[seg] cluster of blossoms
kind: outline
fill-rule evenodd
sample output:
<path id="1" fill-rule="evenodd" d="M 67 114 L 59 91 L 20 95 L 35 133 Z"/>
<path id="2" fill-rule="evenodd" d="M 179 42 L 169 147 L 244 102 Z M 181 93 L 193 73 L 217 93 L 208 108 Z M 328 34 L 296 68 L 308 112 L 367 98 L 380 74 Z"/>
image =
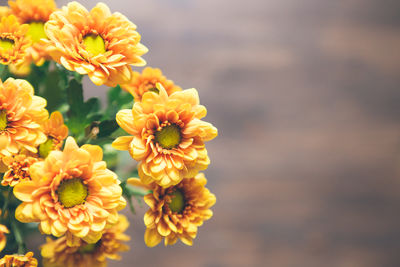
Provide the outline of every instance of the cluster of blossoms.
<path id="1" fill-rule="evenodd" d="M 210 162 L 204 142 L 216 137 L 217 129 L 210 124 L 201 120 L 206 114 L 206 108 L 199 104 L 199 99 L 196 89 L 178 91 L 169 95 L 160 83 L 156 83 L 157 92 L 151 91 L 144 93 L 140 102 L 135 102 L 131 110 L 122 110 L 117 113 L 117 123 L 131 136 L 120 136 L 112 144 L 114 148 L 121 150 L 128 150 L 133 159 L 139 161 L 138 169 L 140 180 L 134 178 L 128 179 L 128 183 L 145 187 L 153 192 L 145 196 L 144 200 L 150 207 L 144 218 L 146 226 L 145 241 L 148 246 L 156 246 L 164 237 L 166 245 L 175 243 L 178 237 L 186 244 L 191 245 L 193 239 L 197 233 L 197 227 L 212 216 L 210 208 L 215 202 L 215 196 L 205 188 L 206 180 L 199 171 L 206 169 Z"/>
<path id="2" fill-rule="evenodd" d="M 202 120 L 208 111 L 200 103 L 196 89 L 183 90 L 165 77 L 159 69 L 147 67 L 140 73 L 132 70 L 132 66 L 143 66 L 147 63 L 141 57 L 149 50 L 140 43 L 141 37 L 133 23 L 120 13 L 112 13 L 105 4 L 99 3 L 89 11 L 79 3 L 72 2 L 58 10 L 53 0 L 9 0 L 9 7 L 0 7 L 0 64 L 2 71 L 0 83 L 0 170 L 1 174 L 0 199 L 0 251 L 7 252 L 0 260 L 0 266 L 38 266 L 32 252 L 25 253 L 24 239 L 19 228 L 28 223 L 37 223 L 40 233 L 48 236 L 47 241 L 41 248 L 44 266 L 106 266 L 106 259 L 121 259 L 119 253 L 129 249 L 126 243 L 131 238 L 124 233 L 129 225 L 128 219 L 119 212 L 135 197 L 142 196 L 149 209 L 144 216 L 145 232 L 144 241 L 150 248 L 164 240 L 164 245 L 173 245 L 178 239 L 191 246 L 200 226 L 213 215 L 211 209 L 217 199 L 205 186 L 207 181 L 203 173 L 210 163 L 205 142 L 217 137 L 217 128 Z M 113 107 L 106 107 L 105 115 L 93 112 L 94 101 L 83 102 L 83 95 L 75 95 L 81 84 L 81 75 L 87 75 L 94 84 L 113 87 L 110 92 L 114 104 L 131 107 L 113 112 Z M 61 77 L 56 84 L 65 83 L 58 96 L 60 104 L 57 110 L 48 106 L 52 104 L 40 86 L 53 86 L 50 79 L 41 84 L 35 68 L 47 75 L 51 72 Z M 124 179 L 118 172 L 116 150 L 125 150 L 137 162 L 137 177 Z M 112 160 L 104 153 L 114 148 Z M 124 94 L 130 97 L 123 105 Z"/>

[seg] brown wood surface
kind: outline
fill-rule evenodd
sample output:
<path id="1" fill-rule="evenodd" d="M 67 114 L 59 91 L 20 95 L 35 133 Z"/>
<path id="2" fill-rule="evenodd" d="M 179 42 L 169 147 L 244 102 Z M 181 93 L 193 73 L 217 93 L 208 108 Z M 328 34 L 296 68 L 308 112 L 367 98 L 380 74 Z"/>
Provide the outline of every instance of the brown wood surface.
<path id="1" fill-rule="evenodd" d="M 160 67 L 168 77 L 184 88 L 194 87 L 199 90 L 201 101 L 209 110 L 206 119 L 219 127 L 219 137 L 207 145 L 212 163 L 206 172 L 210 190 L 217 195 L 214 217 L 202 226 L 192 248 L 181 244 L 171 247 L 146 248 L 143 241 L 144 226 L 142 217 L 146 208 L 140 208 L 136 216 L 131 216 L 131 251 L 123 254 L 123 262 L 111 262 L 109 266 L 202 266 L 355 267 L 400 266 L 400 116 L 400 28 L 399 1 L 357 0 L 246 0 L 143 0 L 103 0 L 114 11 L 120 11 L 137 24 L 143 42 L 150 50 L 146 58 L 149 66 Z M 92 86 L 87 81 L 88 95 L 104 95 L 105 88 Z M 79 1 L 90 9 L 98 1 Z M 58 1 L 60 5 L 69 1 Z"/>

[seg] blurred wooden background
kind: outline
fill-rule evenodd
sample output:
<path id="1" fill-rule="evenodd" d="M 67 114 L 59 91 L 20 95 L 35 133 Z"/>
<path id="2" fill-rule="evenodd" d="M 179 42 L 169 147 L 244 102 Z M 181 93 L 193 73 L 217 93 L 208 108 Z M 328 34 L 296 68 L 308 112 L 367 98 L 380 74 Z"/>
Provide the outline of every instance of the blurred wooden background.
<path id="1" fill-rule="evenodd" d="M 136 216 L 131 216 L 131 251 L 123 255 L 123 262 L 111 262 L 109 266 L 208 266 L 351 267 L 400 266 L 400 174 L 399 170 L 400 156 L 400 2 L 393 0 L 342 0 L 332 1 L 310 0 L 201 0 L 149 0 L 143 1 L 103 0 L 112 10 L 122 12 L 137 25 L 143 41 L 150 51 L 145 57 L 149 66 L 160 67 L 166 75 L 184 88 L 194 87 L 199 90 L 201 101 L 209 110 L 207 119 L 219 128 L 220 137 L 207 144 L 212 163 L 206 172 L 210 190 L 218 196 L 214 217 L 201 227 L 193 248 L 179 244 L 171 247 L 146 248 L 143 241 L 144 226 L 142 218 L 146 208 L 141 208 Z M 104 96 L 106 88 L 93 86 L 87 81 L 88 96 Z M 81 1 L 89 9 L 98 1 Z M 69 1 L 57 1 L 60 6 Z M 32 246 L 43 241 L 35 240 Z"/>

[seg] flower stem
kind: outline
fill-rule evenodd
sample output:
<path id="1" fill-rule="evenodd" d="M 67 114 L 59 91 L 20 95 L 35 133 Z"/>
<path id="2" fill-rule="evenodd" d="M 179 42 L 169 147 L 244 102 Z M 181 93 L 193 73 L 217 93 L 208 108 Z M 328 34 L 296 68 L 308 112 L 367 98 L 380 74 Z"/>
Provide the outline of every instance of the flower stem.
<path id="1" fill-rule="evenodd" d="M 3 81 L 3 75 L 7 67 L 6 65 L 0 63 L 0 77 Z"/>
<path id="2" fill-rule="evenodd" d="M 13 220 L 11 223 L 11 227 L 17 243 L 18 249 L 18 254 L 25 254 L 25 245 L 22 234 L 16 223 L 17 222 Z"/>
<path id="3" fill-rule="evenodd" d="M 12 193 L 12 189 L 10 186 L 7 191 L 7 195 L 1 211 L 2 211 L 1 218 L 3 220 L 5 220 L 7 212 L 8 205 L 10 201 Z"/>

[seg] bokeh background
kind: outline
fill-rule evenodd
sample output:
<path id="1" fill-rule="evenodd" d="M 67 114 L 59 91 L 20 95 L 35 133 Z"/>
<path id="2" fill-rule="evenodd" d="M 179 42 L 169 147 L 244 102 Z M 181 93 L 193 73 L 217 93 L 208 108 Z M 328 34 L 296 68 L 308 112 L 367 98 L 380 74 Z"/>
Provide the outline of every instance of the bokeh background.
<path id="1" fill-rule="evenodd" d="M 204 0 L 200 1 L 190 0 L 103 0 L 112 10 L 121 12 L 137 24 L 143 42 L 150 50 L 145 57 L 149 66 L 161 68 L 166 75 L 184 88 L 194 87 L 199 90 L 201 101 L 208 109 L 206 120 L 219 127 L 219 137 L 207 144 L 212 163 L 206 173 L 211 191 L 218 196 L 213 218 L 202 226 L 192 248 L 179 244 L 172 247 L 147 248 L 143 241 L 144 226 L 142 217 L 147 207 L 139 207 L 136 216 L 130 215 L 131 252 L 124 253 L 122 262 L 110 262 L 110 266 L 208 266 L 351 267 L 400 266 L 400 104 L 400 2 L 395 0 Z M 95 87 L 86 80 L 87 96 L 105 96 L 106 87 Z M 90 10 L 98 1 L 79 0 Z M 43 240 L 33 240 L 31 246 L 36 247 Z M 69 1 L 57 1 L 60 7 Z"/>

